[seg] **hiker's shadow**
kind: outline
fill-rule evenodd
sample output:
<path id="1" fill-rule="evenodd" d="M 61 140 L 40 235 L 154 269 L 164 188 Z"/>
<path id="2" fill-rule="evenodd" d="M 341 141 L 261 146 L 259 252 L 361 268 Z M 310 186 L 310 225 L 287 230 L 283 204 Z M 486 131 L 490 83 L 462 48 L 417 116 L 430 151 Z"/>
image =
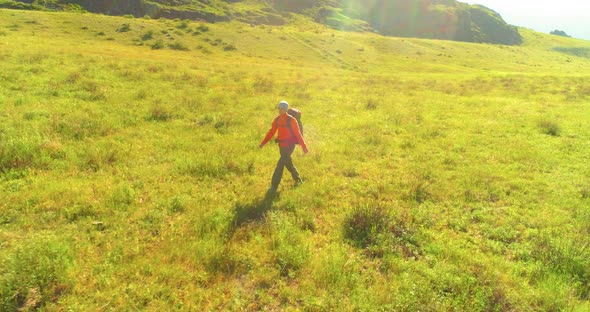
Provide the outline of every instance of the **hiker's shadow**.
<path id="1" fill-rule="evenodd" d="M 245 204 L 237 204 L 234 209 L 233 226 L 234 231 L 242 225 L 249 222 L 258 221 L 264 217 L 265 213 L 271 209 L 273 204 L 273 201 L 279 197 L 279 193 L 267 192 L 264 198 L 260 200 L 251 203 Z"/>

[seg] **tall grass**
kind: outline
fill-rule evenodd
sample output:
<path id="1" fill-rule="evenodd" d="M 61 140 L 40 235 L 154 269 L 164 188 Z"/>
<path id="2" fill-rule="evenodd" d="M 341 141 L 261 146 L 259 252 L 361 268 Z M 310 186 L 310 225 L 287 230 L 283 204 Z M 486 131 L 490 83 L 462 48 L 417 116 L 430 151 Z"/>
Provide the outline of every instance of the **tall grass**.
<path id="1" fill-rule="evenodd" d="M 4 254 L 0 259 L 0 273 L 2 277 L 0 285 L 0 305 L 4 311 L 27 310 L 34 310 L 44 306 L 56 298 L 65 294 L 72 288 L 73 284 L 68 274 L 69 268 L 73 265 L 74 253 L 71 247 L 68 243 L 56 238 L 35 238 L 24 242 L 9 254 Z"/>
<path id="2" fill-rule="evenodd" d="M 213 24 L 75 14 L 0 10 L 0 178 L 0 310 L 207 310 L 452 311 L 588 310 L 588 293 L 588 196 L 587 143 L 587 75 L 579 70 L 590 65 L 587 59 L 553 51 L 553 38 L 523 30 L 528 44 L 512 47 L 382 37 L 374 34 L 346 33 L 320 28 L 304 20 L 281 28 L 233 23 Z M 277 114 L 276 105 L 283 98 L 302 111 L 308 156 L 297 147 L 292 158 L 306 182 L 295 189 L 287 170 L 277 194 L 266 194 L 279 154 L 274 142 L 261 150 L 258 146 Z M 562 39 L 560 46 L 580 47 L 587 43 Z M 182 44 L 188 51 L 173 50 Z"/>

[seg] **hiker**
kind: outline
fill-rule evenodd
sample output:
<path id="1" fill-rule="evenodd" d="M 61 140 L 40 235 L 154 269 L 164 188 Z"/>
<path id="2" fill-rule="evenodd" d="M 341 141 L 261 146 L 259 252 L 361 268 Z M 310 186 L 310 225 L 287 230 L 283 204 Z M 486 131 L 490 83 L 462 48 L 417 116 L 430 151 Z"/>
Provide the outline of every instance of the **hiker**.
<path id="1" fill-rule="evenodd" d="M 298 171 L 293 164 L 291 156 L 297 144 L 301 145 L 304 153 L 307 154 L 308 150 L 301 133 L 298 122 L 295 118 L 288 114 L 289 105 L 286 101 L 282 101 L 278 104 L 279 116 L 273 120 L 272 126 L 263 140 L 258 147 L 263 148 L 265 144 L 273 138 L 278 129 L 278 139 L 280 154 L 280 158 L 273 174 L 269 191 L 273 193 L 276 192 L 282 178 L 284 166 L 285 168 L 286 166 L 295 182 L 295 186 L 299 186 L 303 182 Z"/>

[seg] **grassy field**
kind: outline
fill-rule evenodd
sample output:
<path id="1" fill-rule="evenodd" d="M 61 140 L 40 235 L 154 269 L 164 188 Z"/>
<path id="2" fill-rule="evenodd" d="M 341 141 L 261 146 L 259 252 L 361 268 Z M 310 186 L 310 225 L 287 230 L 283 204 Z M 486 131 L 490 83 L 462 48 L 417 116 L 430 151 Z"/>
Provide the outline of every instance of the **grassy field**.
<path id="1" fill-rule="evenodd" d="M 369 34 L 338 32 L 301 20 L 284 27 L 254 26 L 236 23 L 208 24 L 185 21 L 138 19 L 81 14 L 0 10 L 0 310 L 83 311 L 208 311 L 212 310 L 397 311 L 588 311 L 590 307 L 590 74 L 590 42 L 541 34 L 521 28 L 526 44 L 516 47 L 388 37 Z M 302 111 L 309 155 L 297 150 L 293 158 L 306 183 L 295 189 L 286 173 L 277 198 L 264 197 L 279 153 L 275 146 L 257 149 L 276 114 L 276 104 L 283 98 Z"/>

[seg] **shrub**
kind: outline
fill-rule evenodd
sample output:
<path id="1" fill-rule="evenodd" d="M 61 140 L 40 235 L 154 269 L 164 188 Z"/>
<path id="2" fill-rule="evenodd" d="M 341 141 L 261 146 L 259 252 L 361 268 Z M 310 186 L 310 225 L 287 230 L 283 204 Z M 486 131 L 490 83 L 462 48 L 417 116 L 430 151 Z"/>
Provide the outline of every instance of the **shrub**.
<path id="1" fill-rule="evenodd" d="M 150 209 L 144 217 L 138 221 L 138 224 L 141 229 L 152 236 L 156 237 L 160 235 L 163 222 L 164 222 L 165 214 L 162 210 L 156 209 Z"/>
<path id="2" fill-rule="evenodd" d="M 10 137 L 6 136 L 6 137 L 0 135 L 0 173 L 9 171 L 12 169 L 23 169 L 43 165 L 45 156 L 45 153 L 42 147 L 44 140 L 40 135 L 34 134 L 30 135 L 26 135 Z"/>
<path id="3" fill-rule="evenodd" d="M 344 227 L 344 237 L 351 241 L 356 247 L 365 248 L 377 244 L 379 234 L 385 231 L 391 221 L 390 215 L 386 212 L 384 208 L 379 206 L 375 207 L 371 207 L 367 205 L 364 205 L 359 207 L 354 208 L 345 220 Z"/>
<path id="4" fill-rule="evenodd" d="M 38 309 L 48 302 L 56 299 L 70 288 L 66 272 L 72 263 L 73 255 L 69 245 L 60 239 L 50 238 L 28 240 L 22 243 L 11 253 L 3 252 L 3 256 L 0 260 L 0 274 L 2 282 L 0 286 L 0 311 L 32 311 Z"/>
<path id="5" fill-rule="evenodd" d="M 164 42 L 162 40 L 158 40 L 152 44 L 151 47 L 152 49 L 156 50 L 164 48 Z"/>
<path id="6" fill-rule="evenodd" d="M 265 76 L 258 76 L 254 78 L 254 82 L 253 86 L 257 92 L 272 92 L 274 88 L 274 80 Z"/>
<path id="7" fill-rule="evenodd" d="M 225 51 L 234 51 L 238 49 L 232 44 L 230 44 L 226 45 L 223 49 Z"/>
<path id="8" fill-rule="evenodd" d="M 81 113 L 75 113 L 54 117 L 51 122 L 51 126 L 54 132 L 64 138 L 76 140 L 82 140 L 89 137 L 105 136 L 112 131 L 112 124 L 106 120 L 103 116 L 93 113 Z"/>
<path id="9" fill-rule="evenodd" d="M 210 54 L 211 52 L 210 50 L 205 47 L 201 45 L 200 45 L 196 47 L 198 48 L 197 49 L 202 51 L 202 52 L 206 54 Z"/>
<path id="10" fill-rule="evenodd" d="M 572 37 L 568 35 L 565 31 L 559 30 L 553 30 L 555 31 L 551 31 L 550 34 L 559 36 L 568 37 Z"/>
<path id="11" fill-rule="evenodd" d="M 115 30 L 118 32 L 127 32 L 131 30 L 130 25 L 126 23 L 125 23 L 120 26 L 120 27 Z"/>
<path id="12" fill-rule="evenodd" d="M 152 107 L 147 118 L 147 120 L 154 121 L 166 121 L 172 118 L 172 112 L 167 108 L 158 103 L 157 103 L 152 106 Z"/>
<path id="13" fill-rule="evenodd" d="M 169 201 L 168 206 L 168 211 L 172 213 L 183 213 L 186 209 L 186 205 L 185 201 L 182 197 L 176 196 Z"/>
<path id="14" fill-rule="evenodd" d="M 125 211 L 135 200 L 135 190 L 127 185 L 120 185 L 113 191 L 107 201 L 110 207 L 115 209 L 119 211 Z"/>
<path id="15" fill-rule="evenodd" d="M 561 131 L 560 126 L 555 122 L 548 120 L 540 120 L 538 124 L 539 127 L 543 133 L 552 136 L 559 136 Z"/>
<path id="16" fill-rule="evenodd" d="M 209 31 L 209 27 L 207 25 L 201 24 L 195 28 L 202 33 L 207 32 Z"/>
<path id="17" fill-rule="evenodd" d="M 559 52 L 574 56 L 575 56 L 586 58 L 590 58 L 590 48 L 580 47 L 556 47 L 552 50 Z"/>
<path id="18" fill-rule="evenodd" d="M 184 44 L 177 42 L 168 45 L 170 49 L 184 51 L 189 51 L 189 48 L 184 45 Z"/>
<path id="19" fill-rule="evenodd" d="M 191 20 L 184 20 L 182 21 L 178 24 L 177 24 L 176 28 L 181 29 L 187 29 L 189 25 L 190 21 Z"/>
<path id="20" fill-rule="evenodd" d="M 148 31 L 141 36 L 141 40 L 144 41 L 145 41 L 153 39 L 154 32 L 151 30 Z"/>
<path id="21" fill-rule="evenodd" d="M 369 110 L 375 110 L 377 107 L 377 101 L 373 99 L 369 99 L 367 102 L 366 109 Z"/>
<path id="22" fill-rule="evenodd" d="M 415 258 L 420 255 L 419 244 L 415 231 L 408 225 L 409 221 L 400 217 L 394 217 L 388 209 L 382 206 L 373 207 L 368 205 L 364 205 L 359 207 L 354 208 L 350 214 L 346 217 L 344 224 L 344 237 L 356 247 L 365 249 L 368 255 L 376 257 L 382 257 L 387 254 L 397 253 L 405 257 L 411 257 Z"/>
<path id="23" fill-rule="evenodd" d="M 552 271 L 568 277 L 572 287 L 576 287 L 579 298 L 586 300 L 590 297 L 590 252 L 583 241 L 583 239 L 577 238 L 570 238 L 566 239 L 556 235 L 546 233 L 537 239 L 532 256 L 540 261 L 544 264 L 540 269 L 543 274 L 540 276 L 546 276 Z"/>
<path id="24" fill-rule="evenodd" d="M 409 187 L 409 192 L 408 190 L 407 198 L 413 200 L 419 204 L 423 203 L 432 197 L 432 195 L 429 189 L 431 184 L 428 180 L 418 178 L 411 183 Z"/>
<path id="25" fill-rule="evenodd" d="M 75 204 L 70 206 L 62 208 L 62 213 L 66 219 L 70 222 L 75 222 L 81 219 L 92 218 L 96 217 L 97 213 L 96 208 L 89 204 Z"/>
<path id="26" fill-rule="evenodd" d="M 91 148 L 83 149 L 80 152 L 79 159 L 80 157 L 80 165 L 81 169 L 86 170 L 90 170 L 96 172 L 102 168 L 106 166 L 111 166 L 113 165 L 122 158 L 122 147 L 118 145 L 113 142 L 106 142 L 101 144 L 97 144 Z"/>

